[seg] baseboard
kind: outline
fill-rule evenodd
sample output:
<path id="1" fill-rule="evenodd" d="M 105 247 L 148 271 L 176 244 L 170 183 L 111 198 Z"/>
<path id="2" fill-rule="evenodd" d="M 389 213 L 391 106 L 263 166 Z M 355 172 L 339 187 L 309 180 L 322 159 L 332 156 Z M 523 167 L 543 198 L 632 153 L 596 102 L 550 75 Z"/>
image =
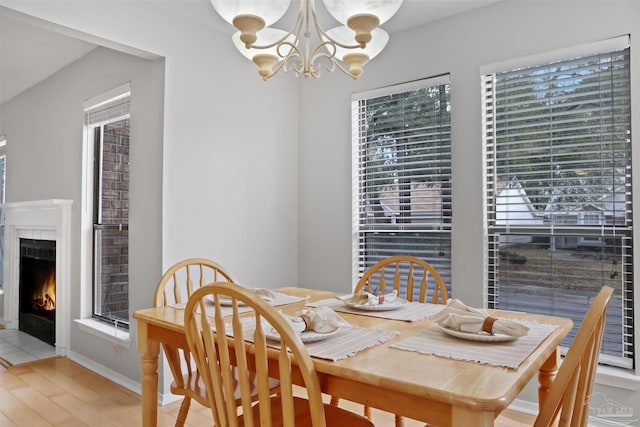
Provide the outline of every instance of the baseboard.
<path id="1" fill-rule="evenodd" d="M 508 409 L 518 412 L 536 416 L 538 413 L 538 403 L 520 399 L 516 399 L 509 405 Z"/>
<path id="2" fill-rule="evenodd" d="M 69 352 L 67 356 L 69 359 L 94 372 L 135 393 L 141 396 L 141 385 L 139 382 L 133 381 L 129 378 L 100 364 L 96 363 L 92 360 L 73 352 Z M 175 395 L 170 393 L 158 393 L 158 405 L 163 406 L 177 401 L 182 399 L 182 396 Z"/>
<path id="3" fill-rule="evenodd" d="M 588 427 L 628 427 L 630 426 L 629 422 L 637 422 L 639 419 L 635 419 L 626 421 L 621 418 L 617 420 L 614 418 L 609 418 L 603 417 L 601 418 L 590 416 L 588 422 Z M 511 410 L 535 416 L 538 414 L 538 403 L 519 399 L 515 399 L 509 407 L 510 411 Z"/>
<path id="4" fill-rule="evenodd" d="M 141 395 L 141 383 L 133 381 L 129 378 L 98 363 L 79 354 L 69 350 L 66 356 L 71 360 L 92 371 L 137 394 Z"/>
<path id="5" fill-rule="evenodd" d="M 169 393 L 159 394 L 159 399 L 158 403 L 161 407 L 162 406 L 178 401 L 183 399 L 183 396 L 176 395 Z"/>

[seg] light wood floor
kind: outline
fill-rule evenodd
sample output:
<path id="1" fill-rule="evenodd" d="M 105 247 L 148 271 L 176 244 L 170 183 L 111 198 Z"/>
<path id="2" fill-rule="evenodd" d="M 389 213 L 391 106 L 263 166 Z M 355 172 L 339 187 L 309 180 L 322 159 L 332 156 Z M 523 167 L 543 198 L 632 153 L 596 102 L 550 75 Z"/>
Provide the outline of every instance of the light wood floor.
<path id="1" fill-rule="evenodd" d="M 140 396 L 122 387 L 63 357 L 58 357 L 7 368 L 0 366 L 0 427 L 89 426 L 93 427 L 112 426 L 132 427 L 141 425 L 141 409 Z M 212 426 L 210 410 L 193 401 L 187 420 L 187 427 Z M 497 427 L 517 427 L 532 426 L 533 418 L 528 415 L 508 411 L 498 419 Z M 179 407 L 179 401 L 162 407 L 158 410 L 158 426 L 173 426 Z M 377 427 L 394 427 L 394 419 L 391 414 L 373 410 L 373 421 Z M 360 405 L 341 402 L 340 405 L 360 413 L 362 410 Z M 423 427 L 425 424 L 412 420 L 406 420 L 405 427 Z"/>

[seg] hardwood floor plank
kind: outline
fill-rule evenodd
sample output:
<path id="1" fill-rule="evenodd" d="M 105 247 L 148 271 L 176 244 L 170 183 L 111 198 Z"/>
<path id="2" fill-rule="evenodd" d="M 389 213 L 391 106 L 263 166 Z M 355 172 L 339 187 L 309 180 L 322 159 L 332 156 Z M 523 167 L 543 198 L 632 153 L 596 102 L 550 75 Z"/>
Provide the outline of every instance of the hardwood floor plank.
<path id="1" fill-rule="evenodd" d="M 49 378 L 44 376 L 36 371 L 31 372 L 20 375 L 20 379 L 28 386 L 39 392 L 43 395 L 49 397 L 59 394 L 65 391 L 61 388 L 53 381 Z"/>
<path id="2" fill-rule="evenodd" d="M 31 387 L 23 387 L 12 390 L 12 394 L 22 401 L 26 405 L 45 419 L 50 423 L 54 425 L 61 425 L 72 420 L 74 417 L 68 412 L 53 402 L 49 396 L 44 395 L 37 390 Z"/>
<path id="3" fill-rule="evenodd" d="M 18 427 L 18 424 L 15 423 L 0 412 L 0 426 L 5 427 Z"/>
<path id="4" fill-rule="evenodd" d="M 64 357 L 57 357 L 8 368 L 0 367 L 0 427 L 89 427 L 99 426 L 128 427 L 141 425 L 141 401 L 140 396 L 83 367 Z M 191 405 L 185 426 L 190 427 L 212 426 L 211 411 L 194 401 Z M 512 411 L 506 411 L 496 420 L 496 427 L 527 427 L 533 424 L 534 417 Z M 181 400 L 168 404 L 158 409 L 158 427 L 174 427 Z M 395 422 L 393 414 L 372 409 L 372 420 L 377 427 L 393 427 Z M 340 406 L 362 415 L 362 405 L 341 401 Z M 405 427 L 424 427 L 424 423 L 405 418 Z M 325 396 L 328 403 L 329 397 Z"/>
<path id="5" fill-rule="evenodd" d="M 101 408 L 98 402 L 88 403 L 69 393 L 64 393 L 53 397 L 52 396 L 52 401 L 72 414 L 76 418 L 87 422 L 93 426 L 104 426 L 121 425 L 116 423 L 106 415 L 101 412 Z"/>
<path id="6" fill-rule="evenodd" d="M 0 387 L 0 413 L 14 423 L 20 426 L 45 427 L 52 427 L 53 425 L 13 394 L 13 391 L 7 391 Z"/>
<path id="7" fill-rule="evenodd" d="M 10 371 L 0 367 L 0 387 L 5 390 L 9 391 L 15 388 L 23 387 L 27 385 L 19 376 L 15 375 L 13 371 Z"/>

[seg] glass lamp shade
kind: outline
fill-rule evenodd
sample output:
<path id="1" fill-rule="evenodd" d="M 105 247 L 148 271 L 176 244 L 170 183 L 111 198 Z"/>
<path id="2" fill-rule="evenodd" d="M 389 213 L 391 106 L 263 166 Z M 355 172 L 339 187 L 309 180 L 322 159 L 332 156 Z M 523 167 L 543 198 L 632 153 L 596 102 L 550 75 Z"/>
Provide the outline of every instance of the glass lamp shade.
<path id="1" fill-rule="evenodd" d="M 371 59 L 378 55 L 385 47 L 389 39 L 388 33 L 380 28 L 377 28 L 372 31 L 372 37 L 370 42 L 363 48 L 347 49 L 336 45 L 336 50 L 335 57 L 348 65 L 349 72 L 352 76 L 357 77 L 362 73 L 362 66 Z M 346 26 L 340 26 L 327 31 L 327 35 L 338 42 L 347 45 L 353 45 L 354 32 Z"/>
<path id="2" fill-rule="evenodd" d="M 366 14 L 375 15 L 379 20 L 378 26 L 385 22 L 393 16 L 398 10 L 401 5 L 403 0 L 323 0 L 326 8 L 337 21 L 345 25 L 349 19 L 355 15 L 361 15 Z"/>
<path id="3" fill-rule="evenodd" d="M 269 26 L 281 18 L 287 10 L 290 4 L 290 0 L 271 0 L 267 1 L 263 0 L 210 0 L 214 8 L 221 17 L 226 21 L 235 25 L 233 21 L 239 15 L 251 15 L 260 17 L 264 22 L 264 26 Z"/>

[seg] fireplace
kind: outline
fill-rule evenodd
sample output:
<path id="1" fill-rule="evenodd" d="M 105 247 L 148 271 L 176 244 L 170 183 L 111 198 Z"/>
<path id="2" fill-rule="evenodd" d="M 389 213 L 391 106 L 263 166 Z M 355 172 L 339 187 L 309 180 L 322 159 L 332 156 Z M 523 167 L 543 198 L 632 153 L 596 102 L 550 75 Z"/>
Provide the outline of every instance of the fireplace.
<path id="1" fill-rule="evenodd" d="M 56 291 L 56 244 L 55 240 L 29 239 L 20 239 L 20 254 L 19 263 L 20 267 L 19 284 L 19 329 L 51 345 L 55 345 Z"/>
<path id="2" fill-rule="evenodd" d="M 27 322 L 34 318 L 52 322 L 42 322 L 55 329 L 48 340 L 55 340 L 56 355 L 64 356 L 68 355 L 72 314 L 70 280 L 70 253 L 72 205 L 72 200 L 51 199 L 8 203 L 3 204 L 5 212 L 5 247 L 4 268 L 5 272 L 4 295 L 4 319 L 1 320 L 5 328 L 22 330 L 24 325 L 20 314 L 21 306 L 31 305 L 31 302 L 22 302 L 20 295 L 20 276 L 24 274 L 33 274 L 31 268 L 27 269 L 22 268 L 20 260 L 22 251 L 20 247 L 22 240 L 37 240 L 49 241 L 44 245 L 52 245 L 47 248 L 37 250 L 39 259 L 26 261 L 40 263 L 47 253 L 55 259 L 55 311 L 44 314 L 40 308 L 29 316 Z"/>

